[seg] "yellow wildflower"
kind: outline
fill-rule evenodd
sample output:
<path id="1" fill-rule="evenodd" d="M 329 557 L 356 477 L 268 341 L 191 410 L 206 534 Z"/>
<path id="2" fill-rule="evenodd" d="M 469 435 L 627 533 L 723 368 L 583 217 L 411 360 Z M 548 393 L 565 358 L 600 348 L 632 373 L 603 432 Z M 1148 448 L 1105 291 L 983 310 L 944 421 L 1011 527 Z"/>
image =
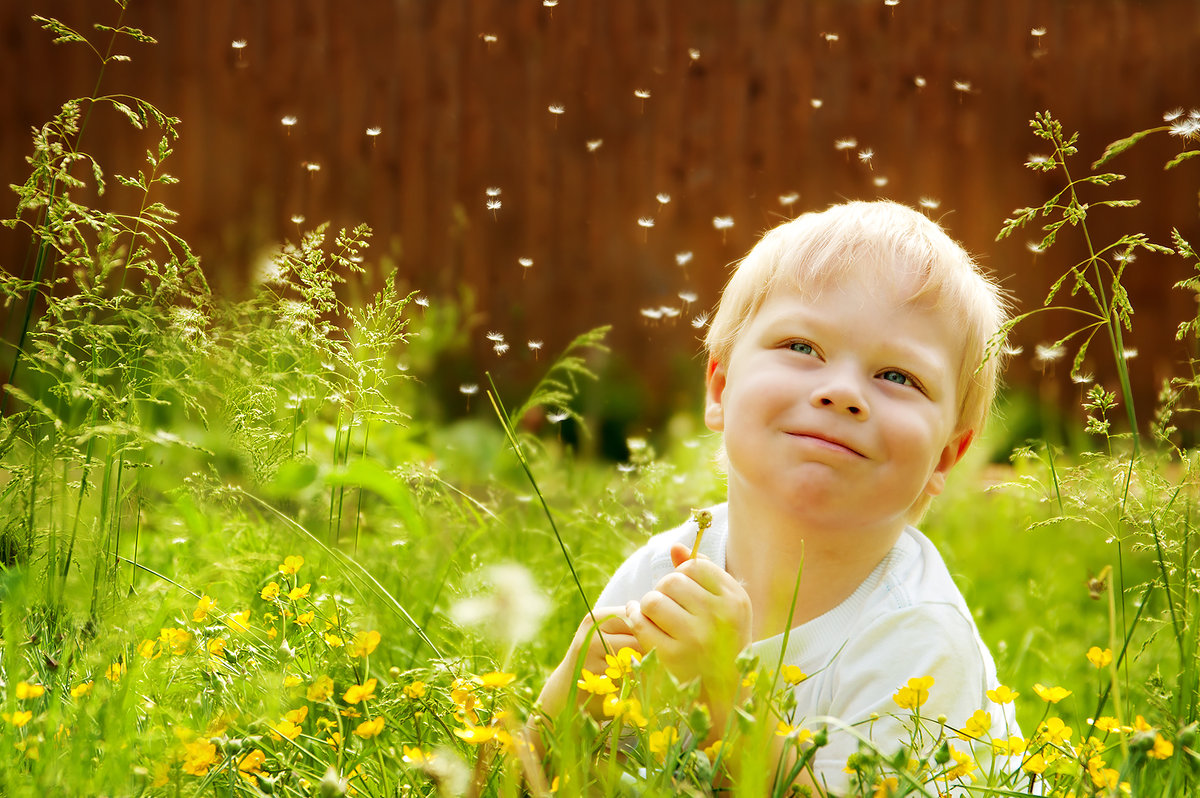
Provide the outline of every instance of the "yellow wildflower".
<path id="1" fill-rule="evenodd" d="M 609 677 L 608 675 L 604 674 L 597 675 L 585 668 L 581 670 L 581 678 L 576 682 L 579 688 L 589 693 L 596 695 L 605 695 L 616 691 L 617 687 Z"/>
<path id="2" fill-rule="evenodd" d="M 986 691 L 987 698 L 992 701 L 998 704 L 1003 704 L 1012 703 L 1020 694 L 1004 685 L 999 685 L 996 689 Z"/>
<path id="3" fill-rule="evenodd" d="M 137 648 L 138 655 L 145 659 L 150 660 L 156 659 L 161 656 L 162 652 L 158 648 L 158 641 L 147 639 L 141 642 Z"/>
<path id="4" fill-rule="evenodd" d="M 748 689 L 753 688 L 757 681 L 758 671 L 751 671 L 745 675 L 742 681 L 741 686 Z"/>
<path id="5" fill-rule="evenodd" d="M 272 739 L 277 740 L 284 738 L 291 740 L 295 740 L 302 732 L 301 726 L 287 719 L 283 719 L 277 723 L 268 727 L 271 734 Z"/>
<path id="6" fill-rule="evenodd" d="M 500 672 L 491 672 L 475 678 L 476 683 L 486 689 L 494 689 L 503 687 L 513 682 L 516 678 L 515 674 Z"/>
<path id="7" fill-rule="evenodd" d="M 781 676 L 786 683 L 794 686 L 806 680 L 808 676 L 799 666 L 788 664 L 784 664 L 781 669 Z"/>
<path id="8" fill-rule="evenodd" d="M 344 738 L 340 732 L 335 731 L 330 733 L 332 734 L 325 740 L 336 750 L 340 750 Z"/>
<path id="9" fill-rule="evenodd" d="M 265 753 L 259 749 L 255 749 L 242 756 L 238 763 L 238 769 L 241 773 L 249 775 L 260 772 L 265 760 Z"/>
<path id="10" fill-rule="evenodd" d="M 1022 768 L 1029 773 L 1040 774 L 1046 770 L 1047 766 L 1047 762 L 1041 753 L 1037 753 L 1030 757 L 1022 763 Z"/>
<path id="11" fill-rule="evenodd" d="M 1007 756 L 1017 756 L 1023 754 L 1027 748 L 1026 741 L 1021 736 L 1010 736 L 1007 740 L 999 739 L 994 739 L 992 742 L 993 751 L 998 755 Z"/>
<path id="12" fill-rule="evenodd" d="M 280 593 L 280 587 L 279 583 L 275 581 L 271 581 L 261 590 L 260 597 L 266 601 L 273 601 L 277 599 Z"/>
<path id="13" fill-rule="evenodd" d="M 249 622 L 251 615 L 251 611 L 247 609 L 240 612 L 228 614 L 225 619 L 228 626 L 235 631 L 244 633 L 249 631 Z"/>
<path id="14" fill-rule="evenodd" d="M 899 779 L 895 776 L 888 776 L 876 785 L 872 798 L 890 798 L 898 792 L 899 784 Z"/>
<path id="15" fill-rule="evenodd" d="M 215 745 L 207 739 L 200 739 L 186 745 L 184 761 L 182 768 L 184 773 L 196 776 L 203 776 L 207 774 L 209 768 L 215 761 L 217 757 L 217 750 Z"/>
<path id="16" fill-rule="evenodd" d="M 427 692 L 426 684 L 422 681 L 416 680 L 403 688 L 403 692 L 406 697 L 413 700 L 423 698 Z"/>
<path id="17" fill-rule="evenodd" d="M 606 665 L 605 674 L 614 681 L 632 674 L 636 665 L 641 662 L 641 654 L 629 647 L 622 647 L 615 655 L 605 654 Z"/>
<path id="18" fill-rule="evenodd" d="M 118 681 L 124 674 L 126 670 L 126 666 L 121 662 L 113 662 L 106 670 L 105 677 L 111 681 Z"/>
<path id="19" fill-rule="evenodd" d="M 311 583 L 307 583 L 302 586 L 291 589 L 288 593 L 288 597 L 293 601 L 297 601 L 308 596 L 311 587 Z"/>
<path id="20" fill-rule="evenodd" d="M 794 735 L 796 742 L 802 744 L 812 739 L 813 735 L 812 731 L 808 729 L 779 720 L 775 733 L 779 737 L 788 737 Z"/>
<path id="21" fill-rule="evenodd" d="M 966 778 L 972 774 L 977 766 L 973 758 L 967 753 L 959 750 L 951 746 L 949 750 L 951 756 L 955 764 L 944 775 L 943 777 L 946 781 Z"/>
<path id="22" fill-rule="evenodd" d="M 1073 693 L 1060 686 L 1050 687 L 1049 688 L 1039 683 L 1033 686 L 1034 692 L 1044 701 L 1051 703 L 1057 703 Z"/>
<path id="23" fill-rule="evenodd" d="M 337 635 L 332 633 L 325 633 L 324 638 L 325 642 L 332 648 L 344 647 L 344 639 Z"/>
<path id="24" fill-rule="evenodd" d="M 224 658 L 225 654 L 226 642 L 224 638 L 217 637 L 209 640 L 207 644 L 207 651 L 211 656 Z"/>
<path id="25" fill-rule="evenodd" d="M 929 696 L 929 691 L 935 679 L 931 676 L 910 678 L 905 686 L 900 688 L 893 696 L 894 701 L 901 709 L 917 709 L 927 701 Z"/>
<path id="26" fill-rule="evenodd" d="M 983 710 L 976 710 L 972 715 L 964 724 L 957 736 L 961 739 L 966 740 L 981 740 L 985 738 L 990 730 L 992 721 L 990 713 Z"/>
<path id="27" fill-rule="evenodd" d="M 357 632 L 348 652 L 349 656 L 353 658 L 364 657 L 370 655 L 377 647 L 381 640 L 381 634 L 377 631 Z"/>
<path id="28" fill-rule="evenodd" d="M 315 614 L 313 611 L 307 611 L 296 616 L 296 623 L 301 626 L 305 626 L 309 624 L 314 620 Z"/>
<path id="29" fill-rule="evenodd" d="M 469 725 L 464 728 L 457 728 L 453 730 L 455 735 L 466 742 L 472 744 L 480 744 L 488 741 L 494 738 L 496 730 L 494 727 L 487 727 L 481 726 Z"/>
<path id="30" fill-rule="evenodd" d="M 1059 718 L 1055 717 L 1050 717 L 1040 726 L 1040 731 L 1045 740 L 1051 744 L 1057 746 L 1062 746 L 1071 737 L 1072 729 L 1066 726 L 1064 722 Z"/>
<path id="31" fill-rule="evenodd" d="M 704 748 L 704 752 L 710 763 L 715 762 L 724 746 L 723 740 L 716 740 L 714 743 Z"/>
<path id="32" fill-rule="evenodd" d="M 648 723 L 642 712 L 640 702 L 635 698 L 621 699 L 616 693 L 611 693 L 604 696 L 602 702 L 602 709 L 606 717 L 621 720 L 624 724 L 644 728 Z"/>
<path id="33" fill-rule="evenodd" d="M 15 695 L 18 700 L 33 699 L 41 697 L 45 692 L 44 686 L 37 684 L 31 684 L 22 680 L 15 686 Z"/>
<path id="34" fill-rule="evenodd" d="M 432 756 L 425 753 L 419 747 L 403 745 L 402 750 L 403 754 L 402 759 L 405 763 L 420 766 L 429 762 Z"/>
<path id="35" fill-rule="evenodd" d="M 384 727 L 384 717 L 378 714 L 374 719 L 365 721 L 356 727 L 354 734 L 364 739 L 369 739 L 381 733 Z"/>
<path id="36" fill-rule="evenodd" d="M 92 690 L 94 685 L 91 680 L 80 683 L 70 690 L 72 698 L 77 698 L 88 695 Z"/>
<path id="37" fill-rule="evenodd" d="M 650 752 L 661 759 L 674 742 L 678 740 L 678 732 L 674 726 L 668 726 L 661 730 L 651 732 L 648 739 L 648 745 Z"/>
<path id="38" fill-rule="evenodd" d="M 292 555 L 284 558 L 284 562 L 278 566 L 279 572 L 284 575 L 293 575 L 297 573 L 300 568 L 304 563 L 304 557 L 296 555 Z"/>
<path id="39" fill-rule="evenodd" d="M 361 685 L 353 685 L 347 689 L 343 697 L 346 702 L 350 704 L 356 704 L 362 701 L 372 698 L 377 682 L 376 678 L 371 678 Z"/>
<path id="40" fill-rule="evenodd" d="M 1121 725 L 1117 718 L 1109 716 L 1102 716 L 1094 721 L 1094 725 L 1097 730 L 1105 733 L 1120 730 Z M 1093 723 L 1090 719 L 1088 723 Z"/>
<path id="41" fill-rule="evenodd" d="M 19 710 L 13 713 L 3 713 L 3 719 L 9 722 L 14 726 L 19 728 L 24 726 L 32 719 L 33 713 L 27 710 Z"/>
<path id="42" fill-rule="evenodd" d="M 283 685 L 285 688 L 289 688 L 297 686 L 302 683 L 302 678 L 298 675 L 290 673 L 286 673 L 283 680 Z"/>
<path id="43" fill-rule="evenodd" d="M 197 604 L 192 617 L 195 622 L 203 622 L 207 619 L 209 614 L 215 607 L 215 600 L 207 595 L 202 595 Z"/>
<path id="44" fill-rule="evenodd" d="M 1097 668 L 1103 668 L 1109 665 L 1113 659 L 1113 651 L 1109 648 L 1102 649 L 1097 646 L 1093 646 L 1087 651 L 1086 656 L 1089 662 Z"/>
<path id="45" fill-rule="evenodd" d="M 285 719 L 297 725 L 301 725 L 307 717 L 309 710 L 308 706 L 303 706 L 296 709 L 291 710 L 285 713 Z"/>
<path id="46" fill-rule="evenodd" d="M 173 656 L 181 656 L 187 653 L 188 647 L 192 639 L 192 634 L 185 629 L 179 628 L 161 628 L 158 639 L 165 649 L 168 649 Z"/>
<path id="47" fill-rule="evenodd" d="M 1161 733 L 1156 733 L 1153 747 L 1146 753 L 1149 757 L 1162 760 L 1172 756 L 1174 749 L 1173 743 L 1164 738 Z"/>
<path id="48" fill-rule="evenodd" d="M 1095 786 L 1100 789 L 1113 789 L 1117 787 L 1119 780 L 1119 775 L 1118 771 L 1112 768 L 1105 767 L 1105 763 L 1099 756 L 1088 759 L 1087 768 L 1090 775 Z"/>

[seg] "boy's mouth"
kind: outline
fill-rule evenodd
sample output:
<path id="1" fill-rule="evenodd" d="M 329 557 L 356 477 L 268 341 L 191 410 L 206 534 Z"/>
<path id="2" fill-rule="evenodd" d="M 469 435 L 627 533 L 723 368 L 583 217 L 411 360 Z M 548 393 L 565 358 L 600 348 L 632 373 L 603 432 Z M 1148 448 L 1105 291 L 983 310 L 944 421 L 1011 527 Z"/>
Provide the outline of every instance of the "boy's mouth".
<path id="1" fill-rule="evenodd" d="M 809 441 L 823 448 L 833 451 L 837 451 L 854 455 L 858 457 L 866 457 L 863 453 L 843 442 L 823 433 L 792 431 L 786 433 L 791 436 Z"/>

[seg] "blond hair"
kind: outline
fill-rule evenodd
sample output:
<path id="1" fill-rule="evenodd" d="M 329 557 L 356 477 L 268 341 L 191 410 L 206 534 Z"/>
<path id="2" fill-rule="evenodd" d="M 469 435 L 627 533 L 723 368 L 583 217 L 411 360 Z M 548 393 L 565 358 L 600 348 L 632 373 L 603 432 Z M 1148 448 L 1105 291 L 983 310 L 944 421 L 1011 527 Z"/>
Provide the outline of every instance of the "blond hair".
<path id="1" fill-rule="evenodd" d="M 724 290 L 705 339 L 709 360 L 727 366 L 734 344 L 770 294 L 781 287 L 814 297 L 825 287 L 856 276 L 865 283 L 903 279 L 916 286 L 908 301 L 926 303 L 932 310 L 948 314 L 961 335 L 963 357 L 958 376 L 957 432 L 982 429 L 996 395 L 1001 367 L 1001 330 L 1008 317 L 1008 304 L 1000 288 L 940 226 L 916 210 L 892 201 L 854 201 L 807 213 L 768 231 L 739 264 Z M 928 496 L 914 504 L 915 519 L 928 507 Z"/>

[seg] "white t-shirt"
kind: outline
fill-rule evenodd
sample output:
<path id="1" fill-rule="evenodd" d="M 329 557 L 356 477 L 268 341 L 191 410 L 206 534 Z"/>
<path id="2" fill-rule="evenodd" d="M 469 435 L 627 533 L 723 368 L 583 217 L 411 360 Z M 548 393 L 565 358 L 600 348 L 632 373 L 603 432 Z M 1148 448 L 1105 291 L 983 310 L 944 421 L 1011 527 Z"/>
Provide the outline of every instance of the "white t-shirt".
<path id="1" fill-rule="evenodd" d="M 984 693 L 998 686 L 993 659 L 982 641 L 965 602 L 935 547 L 921 532 L 910 526 L 903 531 L 893 548 L 847 599 L 830 611 L 791 630 L 782 663 L 799 666 L 810 677 L 794 687 L 797 702 L 796 723 L 816 728 L 821 717 L 834 717 L 852 725 L 877 714 L 876 722 L 854 727 L 886 752 L 897 750 L 910 736 L 902 722 L 912 712 L 898 708 L 892 696 L 913 677 L 934 676 L 934 683 L 920 711 L 923 718 L 946 717 L 948 724 L 959 730 L 978 708 L 991 713 L 991 736 L 1001 739 L 1020 734 L 1011 703 L 996 706 Z M 697 526 L 691 522 L 653 537 L 619 567 L 597 600 L 596 606 L 624 606 L 628 600 L 639 599 L 673 569 L 669 548 L 675 543 L 692 546 Z M 812 763 L 817 777 L 835 791 L 845 789 L 849 777 L 844 771 L 847 757 L 858 749 L 857 737 L 829 725 L 829 744 L 818 751 Z M 728 528 L 727 504 L 712 508 L 713 522 L 701 541 L 700 551 L 724 569 Z M 775 668 L 784 640 L 783 634 L 750 644 L 762 667 Z M 955 740 L 956 748 L 969 751 L 968 743 Z M 977 752 L 987 745 L 975 744 Z"/>

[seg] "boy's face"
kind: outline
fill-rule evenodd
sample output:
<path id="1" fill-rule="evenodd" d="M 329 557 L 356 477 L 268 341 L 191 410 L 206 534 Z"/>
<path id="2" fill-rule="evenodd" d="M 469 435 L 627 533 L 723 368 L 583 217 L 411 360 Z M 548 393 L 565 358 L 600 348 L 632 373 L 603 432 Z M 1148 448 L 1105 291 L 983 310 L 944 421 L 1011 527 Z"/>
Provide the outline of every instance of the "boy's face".
<path id="1" fill-rule="evenodd" d="M 858 286 L 851 283 L 831 285 L 808 299 L 788 287 L 770 295 L 736 341 L 727 363 L 711 365 L 707 389 L 705 419 L 711 429 L 724 432 L 730 496 L 769 506 L 828 529 L 897 531 L 904 525 L 907 511 L 920 495 L 940 493 L 947 471 L 958 461 L 972 433 L 956 429 L 961 340 L 945 313 L 905 302 L 908 286 Z"/>

